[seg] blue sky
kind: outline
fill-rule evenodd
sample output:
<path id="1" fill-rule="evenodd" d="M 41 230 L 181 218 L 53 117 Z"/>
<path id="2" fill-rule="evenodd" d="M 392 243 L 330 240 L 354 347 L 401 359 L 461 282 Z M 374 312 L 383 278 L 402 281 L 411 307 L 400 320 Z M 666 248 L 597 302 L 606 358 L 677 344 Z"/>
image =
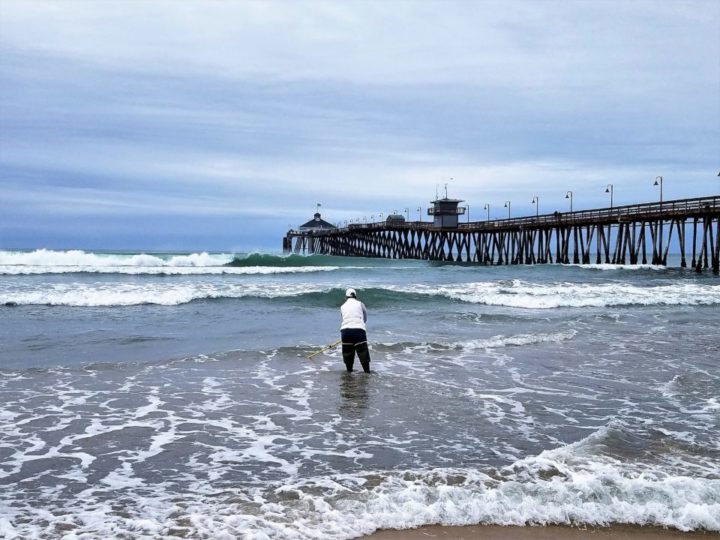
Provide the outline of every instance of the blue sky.
<path id="1" fill-rule="evenodd" d="M 614 184 L 615 205 L 658 200 L 655 176 L 664 176 L 664 199 L 720 194 L 720 1 L 678 1 L 329 1 L 65 1 L 1 0 L 0 17 L 0 248 L 53 248 L 179 250 L 279 250 L 284 231 L 309 219 L 319 202 L 324 219 L 335 223 L 408 209 L 412 220 L 447 182 L 449 195 L 467 200 L 471 219 L 483 219 L 487 202 L 493 217 L 507 216 L 503 203 L 511 200 L 513 215 L 534 214 L 533 196 L 539 195 L 541 213 L 568 209 L 565 193 L 572 189 L 574 209 L 608 206 L 607 183 Z"/>

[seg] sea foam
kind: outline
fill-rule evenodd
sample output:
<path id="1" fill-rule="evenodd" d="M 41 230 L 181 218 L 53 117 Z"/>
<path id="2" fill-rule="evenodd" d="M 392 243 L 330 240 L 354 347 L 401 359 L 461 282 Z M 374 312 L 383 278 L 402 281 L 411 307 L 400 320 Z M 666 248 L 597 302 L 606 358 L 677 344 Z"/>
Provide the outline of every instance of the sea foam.
<path id="1" fill-rule="evenodd" d="M 564 307 L 587 307 L 684 305 L 695 306 L 720 304 L 720 285 L 700 283 L 675 283 L 667 285 L 640 286 L 627 283 L 574 283 L 570 282 L 536 283 L 519 280 L 480 282 L 434 287 L 416 285 L 406 290 L 413 293 L 434 296 L 440 296 L 475 304 L 531 309 L 550 309 Z"/>
<path id="2" fill-rule="evenodd" d="M 231 262 L 233 258 L 231 254 L 210 254 L 206 252 L 183 255 L 171 255 L 163 256 L 143 253 L 135 254 L 110 254 L 86 252 L 81 250 L 58 251 L 43 249 L 39 249 L 31 252 L 0 251 L 0 266 L 69 267 L 90 267 L 97 268 L 141 266 L 152 267 L 190 267 L 219 266 Z"/>
<path id="3" fill-rule="evenodd" d="M 612 463 L 588 462 L 582 467 L 567 466 L 559 457 L 540 456 L 539 464 L 545 475 L 538 477 L 529 462 L 518 464 L 513 472 L 498 476 L 474 470 L 450 468 L 427 471 L 369 472 L 364 476 L 319 477 L 220 499 L 214 494 L 188 494 L 184 500 L 162 494 L 163 485 L 157 486 L 156 495 L 151 495 L 123 478 L 108 478 L 108 489 L 119 489 L 128 494 L 138 491 L 133 500 L 126 497 L 123 518 L 114 512 L 105 514 L 103 521 L 95 518 L 103 511 L 103 503 L 93 502 L 93 489 L 88 489 L 83 502 L 65 510 L 71 512 L 75 535 L 107 536 L 168 535 L 170 530 L 184 529 L 188 537 L 274 538 L 284 540 L 307 540 L 320 537 L 337 540 L 343 540 L 371 533 L 379 529 L 408 529 L 428 524 L 457 525 L 489 524 L 522 526 L 559 524 L 582 527 L 621 524 L 670 527 L 685 531 L 701 530 L 720 531 L 720 480 L 697 479 L 688 477 L 662 477 L 640 470 L 631 474 Z M 48 513 L 37 523 L 14 523 L 11 512 L 1 525 L 7 537 L 38 538 L 68 518 Z"/>

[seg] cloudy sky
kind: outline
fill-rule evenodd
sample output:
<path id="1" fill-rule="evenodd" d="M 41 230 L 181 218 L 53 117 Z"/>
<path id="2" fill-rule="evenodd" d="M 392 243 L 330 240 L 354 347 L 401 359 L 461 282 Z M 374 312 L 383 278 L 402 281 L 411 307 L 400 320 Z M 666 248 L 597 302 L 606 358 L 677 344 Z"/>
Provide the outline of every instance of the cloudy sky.
<path id="1" fill-rule="evenodd" d="M 720 2 L 587 0 L 339 1 L 0 0 L 0 247 L 175 250 L 280 250 L 283 232 L 309 219 L 320 202 L 323 217 L 334 223 L 408 209 L 411 220 L 440 192 L 468 201 L 471 220 L 485 218 L 484 204 L 490 204 L 492 217 L 506 216 L 505 201 L 511 201 L 513 215 L 534 213 L 533 196 L 539 196 L 541 213 L 567 209 L 566 191 L 573 190 L 574 209 L 608 206 L 607 184 L 614 184 L 615 205 L 658 200 L 655 176 L 664 176 L 664 199 L 720 194 Z"/>

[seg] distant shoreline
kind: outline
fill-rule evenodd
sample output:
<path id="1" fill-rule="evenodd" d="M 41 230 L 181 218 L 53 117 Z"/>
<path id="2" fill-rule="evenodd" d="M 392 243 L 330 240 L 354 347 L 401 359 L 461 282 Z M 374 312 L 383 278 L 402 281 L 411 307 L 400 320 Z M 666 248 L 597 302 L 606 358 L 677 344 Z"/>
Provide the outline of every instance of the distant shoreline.
<path id="1" fill-rule="evenodd" d="M 381 530 L 362 538 L 366 540 L 430 540 L 434 539 L 447 540 L 586 540 L 590 538 L 594 540 L 660 540 L 717 536 L 717 532 L 705 531 L 686 532 L 654 526 L 642 526 L 617 524 L 607 527 L 594 527 L 582 528 L 558 525 L 540 526 L 509 526 L 491 525 L 449 526 L 431 525 L 401 530 L 389 529 Z"/>

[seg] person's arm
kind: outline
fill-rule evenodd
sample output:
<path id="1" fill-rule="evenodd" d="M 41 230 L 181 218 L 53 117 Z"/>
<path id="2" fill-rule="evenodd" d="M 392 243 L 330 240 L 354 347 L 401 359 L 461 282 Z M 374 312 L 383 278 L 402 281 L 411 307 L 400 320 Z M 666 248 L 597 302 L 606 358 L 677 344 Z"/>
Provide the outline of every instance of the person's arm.
<path id="1" fill-rule="evenodd" d="M 364 304 L 365 303 L 361 303 L 363 314 L 364 323 L 365 322 L 367 322 L 367 310 Z"/>

